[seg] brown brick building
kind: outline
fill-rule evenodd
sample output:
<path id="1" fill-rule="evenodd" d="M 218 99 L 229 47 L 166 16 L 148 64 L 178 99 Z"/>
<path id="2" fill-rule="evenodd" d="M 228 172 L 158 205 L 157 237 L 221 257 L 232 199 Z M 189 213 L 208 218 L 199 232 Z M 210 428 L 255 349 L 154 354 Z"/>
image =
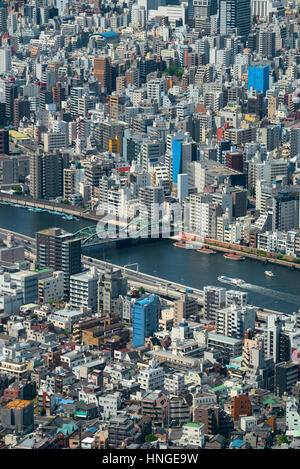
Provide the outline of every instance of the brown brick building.
<path id="1" fill-rule="evenodd" d="M 252 405 L 250 399 L 247 395 L 238 395 L 232 398 L 231 399 L 231 415 L 234 421 L 238 421 L 241 415 L 242 416 L 248 416 L 252 415 Z"/>
<path id="2" fill-rule="evenodd" d="M 215 435 L 220 434 L 226 437 L 233 430 L 234 424 L 232 418 L 222 409 L 218 406 L 203 405 L 195 409 L 194 414 L 194 422 L 200 422 L 204 424 L 205 434 L 210 435 Z"/>

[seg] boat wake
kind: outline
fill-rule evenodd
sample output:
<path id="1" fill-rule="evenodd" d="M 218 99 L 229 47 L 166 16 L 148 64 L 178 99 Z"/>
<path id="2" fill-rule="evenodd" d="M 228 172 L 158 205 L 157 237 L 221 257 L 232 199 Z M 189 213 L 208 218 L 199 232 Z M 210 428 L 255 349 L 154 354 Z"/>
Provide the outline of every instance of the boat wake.
<path id="1" fill-rule="evenodd" d="M 293 304 L 298 305 L 300 304 L 300 297 L 297 296 L 292 294 L 286 293 L 271 289 L 252 284 L 246 283 L 246 282 L 241 285 L 241 289 L 245 289 L 253 291 L 261 294 L 267 296 L 269 296 L 283 300 Z"/>

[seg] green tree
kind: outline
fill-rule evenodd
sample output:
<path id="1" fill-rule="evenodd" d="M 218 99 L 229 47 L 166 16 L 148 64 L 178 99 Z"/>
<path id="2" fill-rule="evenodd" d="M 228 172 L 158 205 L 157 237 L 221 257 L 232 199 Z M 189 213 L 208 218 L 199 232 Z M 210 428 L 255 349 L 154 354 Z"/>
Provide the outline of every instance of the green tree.
<path id="1" fill-rule="evenodd" d="M 178 67 L 175 65 L 170 65 L 166 70 L 164 73 L 170 76 L 174 76 L 174 75 L 178 77 L 179 78 L 181 78 L 184 72 L 184 68 L 180 67 Z"/>
<path id="2" fill-rule="evenodd" d="M 147 436 L 146 434 L 145 440 L 146 442 L 150 442 L 157 441 L 157 437 L 156 437 L 152 434 L 148 434 Z"/>
<path id="3" fill-rule="evenodd" d="M 279 436 L 278 441 L 278 445 L 281 446 L 283 444 L 288 442 L 288 439 L 286 435 L 284 434 L 283 434 Z"/>

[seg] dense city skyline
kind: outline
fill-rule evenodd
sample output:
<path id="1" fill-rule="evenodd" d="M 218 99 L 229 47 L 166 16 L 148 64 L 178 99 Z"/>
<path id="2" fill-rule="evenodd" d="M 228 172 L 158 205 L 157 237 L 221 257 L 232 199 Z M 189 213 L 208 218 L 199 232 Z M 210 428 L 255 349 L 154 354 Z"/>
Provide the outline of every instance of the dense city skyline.
<path id="1" fill-rule="evenodd" d="M 98 449 L 104 463 L 137 466 L 139 450 L 144 450 L 147 463 L 197 462 L 198 449 L 300 449 L 300 297 L 298 293 L 300 257 L 300 0 L 9 0 L 0 4 L 0 449 Z M 128 457 L 119 450 L 130 450 Z"/>

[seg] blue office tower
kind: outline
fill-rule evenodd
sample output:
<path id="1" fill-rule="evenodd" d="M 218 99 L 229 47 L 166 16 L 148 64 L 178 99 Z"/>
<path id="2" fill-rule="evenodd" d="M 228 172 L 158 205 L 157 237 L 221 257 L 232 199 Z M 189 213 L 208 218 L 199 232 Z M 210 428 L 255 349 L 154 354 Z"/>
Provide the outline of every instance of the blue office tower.
<path id="1" fill-rule="evenodd" d="M 179 174 L 182 173 L 182 167 L 183 149 L 182 147 L 183 139 L 177 139 L 172 141 L 172 147 L 172 182 L 177 183 L 178 177 Z"/>
<path id="2" fill-rule="evenodd" d="M 145 338 L 150 337 L 158 330 L 158 326 L 160 306 L 160 301 L 158 295 L 145 295 L 135 302 L 133 306 L 133 347 L 139 347 L 145 344 Z"/>
<path id="3" fill-rule="evenodd" d="M 248 69 L 248 91 L 252 87 L 257 91 L 264 94 L 265 95 L 267 90 L 269 89 L 269 66 L 267 65 L 265 66 L 249 66 Z"/>

